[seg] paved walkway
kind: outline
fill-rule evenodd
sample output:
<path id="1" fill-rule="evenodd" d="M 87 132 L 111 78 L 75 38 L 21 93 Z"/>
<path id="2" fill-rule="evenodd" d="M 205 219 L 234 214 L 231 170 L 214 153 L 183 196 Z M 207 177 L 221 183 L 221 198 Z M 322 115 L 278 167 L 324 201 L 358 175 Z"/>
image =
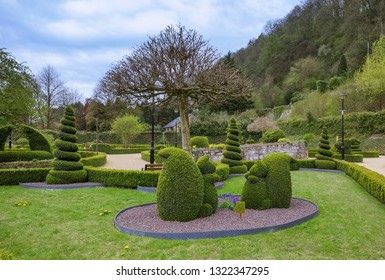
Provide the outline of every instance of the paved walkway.
<path id="1" fill-rule="evenodd" d="M 147 162 L 141 159 L 141 154 L 119 154 L 117 155 L 107 155 L 107 162 L 102 168 L 112 169 L 125 170 L 140 170 L 144 167 Z"/>
<path id="2" fill-rule="evenodd" d="M 107 164 L 101 167 L 104 168 L 112 169 L 127 170 L 140 170 L 144 167 L 147 162 L 141 159 L 141 154 L 120 154 L 118 155 L 107 155 Z M 372 170 L 385 176 L 385 156 L 381 156 L 378 158 L 364 158 L 363 163 L 356 163 L 365 167 Z"/>
<path id="3" fill-rule="evenodd" d="M 363 166 L 367 168 L 385 176 L 385 156 L 381 156 L 378 158 L 364 158 L 362 163 L 356 163 Z"/>

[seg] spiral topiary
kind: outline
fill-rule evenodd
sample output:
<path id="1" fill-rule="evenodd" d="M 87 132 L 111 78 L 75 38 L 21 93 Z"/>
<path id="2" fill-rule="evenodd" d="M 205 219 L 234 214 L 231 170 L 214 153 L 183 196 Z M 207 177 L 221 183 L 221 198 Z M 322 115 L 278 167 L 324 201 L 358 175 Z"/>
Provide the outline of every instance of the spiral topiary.
<path id="1" fill-rule="evenodd" d="M 83 165 L 80 161 L 81 155 L 77 153 L 78 147 L 76 143 L 77 139 L 76 134 L 74 110 L 70 105 L 65 110 L 64 116 L 61 120 L 59 128 L 58 138 L 55 142 L 54 159 L 52 163 L 53 168 L 46 177 L 46 183 L 51 184 L 66 184 L 84 182 L 87 180 L 87 171 L 83 169 Z"/>
<path id="2" fill-rule="evenodd" d="M 330 146 L 329 141 L 329 137 L 328 133 L 326 129 L 323 129 L 322 131 L 320 140 L 318 146 L 316 157 L 315 166 L 316 168 L 325 169 L 335 169 L 335 163 L 333 159 L 333 153 Z"/>
<path id="3" fill-rule="evenodd" d="M 160 218 L 167 221 L 177 221 L 184 222 L 196 219 L 198 216 L 201 210 L 204 198 L 204 183 L 202 175 L 193 158 L 184 151 L 177 148 L 166 148 L 159 151 L 158 156 L 162 158 L 163 164 L 163 168 L 162 172 L 159 176 L 157 190 L 157 210 Z"/>
<path id="4" fill-rule="evenodd" d="M 209 155 L 206 154 L 197 160 L 197 165 L 201 172 L 203 176 L 204 184 L 204 195 L 203 204 L 200 212 L 198 216 L 201 217 L 206 217 L 211 215 L 215 213 L 217 209 L 218 205 L 218 194 L 216 189 L 214 183 L 219 181 L 219 176 L 216 172 L 216 166 L 210 160 Z"/>
<path id="5" fill-rule="evenodd" d="M 235 119 L 231 118 L 229 123 L 226 142 L 226 146 L 223 152 L 223 157 L 220 162 L 230 165 L 230 174 L 242 174 L 247 172 L 247 166 L 243 164 L 242 160 L 242 156 L 240 146 L 240 131 L 237 124 Z"/>

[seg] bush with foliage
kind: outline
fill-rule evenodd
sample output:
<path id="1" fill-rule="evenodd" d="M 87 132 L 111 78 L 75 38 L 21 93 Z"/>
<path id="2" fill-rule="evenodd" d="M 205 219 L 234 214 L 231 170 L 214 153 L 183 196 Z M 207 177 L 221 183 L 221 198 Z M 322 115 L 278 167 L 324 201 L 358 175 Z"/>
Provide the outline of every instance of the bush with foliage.
<path id="1" fill-rule="evenodd" d="M 346 154 L 350 154 L 352 152 L 351 145 L 352 147 L 352 143 L 350 139 L 344 139 L 344 148 L 345 146 L 344 153 Z M 335 144 L 336 151 L 341 154 L 342 154 L 342 141 L 340 140 L 338 140 Z"/>
<path id="2" fill-rule="evenodd" d="M 196 219 L 200 213 L 204 196 L 204 183 L 201 172 L 192 157 L 182 150 L 177 148 L 166 148 L 159 151 L 158 156 L 164 159 L 163 169 L 159 177 L 157 192 L 157 208 L 159 216 L 164 220 L 185 222 Z"/>
<path id="3" fill-rule="evenodd" d="M 207 137 L 205 136 L 195 136 L 191 138 L 191 145 L 192 147 L 201 148 L 208 148 L 209 146 L 209 141 Z"/>
<path id="4" fill-rule="evenodd" d="M 105 187 L 113 187 L 136 188 L 137 186 L 152 187 L 157 187 L 158 180 L 160 172 L 147 171 L 129 170 L 112 170 L 100 168 L 87 167 L 89 181 L 102 183 Z"/>
<path id="5" fill-rule="evenodd" d="M 240 132 L 237 124 L 235 119 L 231 117 L 230 121 L 227 134 L 226 145 L 221 162 L 230 166 L 230 174 L 242 174 L 247 172 L 247 167 L 243 164 L 242 160 L 242 156 L 240 146 Z"/>
<path id="6" fill-rule="evenodd" d="M 76 143 L 77 138 L 76 135 L 75 121 L 74 110 L 71 106 L 67 106 L 65 110 L 64 116 L 61 120 L 61 123 L 59 127 L 60 132 L 58 133 L 58 137 L 55 141 L 55 147 L 54 154 L 55 158 L 53 161 L 53 168 L 47 176 L 46 183 L 51 184 L 66 184 L 84 182 L 87 180 L 87 171 L 83 169 L 83 165 L 80 161 L 81 155 L 77 153 L 78 147 Z"/>
<path id="7" fill-rule="evenodd" d="M 20 138 L 16 140 L 17 145 L 21 147 L 21 148 L 25 148 L 29 143 L 28 139 L 24 138 Z"/>
<path id="8" fill-rule="evenodd" d="M 291 176 L 290 171 L 291 167 L 291 163 L 295 161 L 294 158 L 284 153 L 279 152 L 275 152 L 268 155 L 262 159 L 263 163 L 267 166 L 268 171 L 266 177 L 266 184 L 268 192 L 268 196 L 271 201 L 271 208 L 286 208 L 290 207 L 292 194 Z"/>
<path id="9" fill-rule="evenodd" d="M 0 162 L 7 162 L 24 161 L 43 160 L 48 159 L 52 159 L 52 154 L 46 151 L 30 151 L 26 150 L 10 149 L 12 150 L 7 150 L 3 152 L 0 152 Z"/>
<path id="10" fill-rule="evenodd" d="M 113 132 L 120 138 L 122 142 L 124 147 L 128 147 L 128 146 L 135 138 L 138 135 L 146 129 L 146 125 L 140 122 L 140 119 L 136 116 L 128 114 L 127 115 L 119 117 L 118 117 L 112 122 L 111 127 Z"/>
<path id="11" fill-rule="evenodd" d="M 105 153 L 100 153 L 92 155 L 90 155 L 87 157 L 85 157 L 85 152 L 78 152 L 80 153 L 82 157 L 80 160 L 80 161 L 83 165 L 84 166 L 90 166 L 97 167 L 105 165 L 107 162 L 107 157 Z"/>
<path id="12" fill-rule="evenodd" d="M 0 169 L 0 185 L 4 185 L 8 186 L 13 185 L 18 185 L 19 183 L 32 182 L 40 182 L 44 181 L 48 173 L 51 169 L 52 168 L 21 168 L 17 169 Z"/>
<path id="13" fill-rule="evenodd" d="M 316 157 L 315 166 L 316 168 L 325 169 L 335 169 L 335 163 L 333 159 L 333 153 L 330 146 L 329 141 L 329 135 L 327 130 L 323 129 L 320 140 L 318 146 Z"/>
<path id="14" fill-rule="evenodd" d="M 199 169 L 202 174 L 204 182 L 204 195 L 202 207 L 198 217 L 206 217 L 211 215 L 215 213 L 217 209 L 218 205 L 218 194 L 214 183 L 219 181 L 219 177 L 216 171 L 216 167 L 210 160 L 209 155 L 206 154 L 197 160 L 197 165 Z"/>
<path id="15" fill-rule="evenodd" d="M 254 164 L 250 169 L 250 171 L 245 174 L 246 181 L 242 190 L 241 200 L 244 201 L 247 209 L 256 209 L 260 210 L 267 209 L 271 207 L 271 201 L 268 196 L 268 192 L 266 182 L 266 177 L 268 172 L 268 168 L 262 160 L 257 160 Z"/>
<path id="16" fill-rule="evenodd" d="M 13 254 L 8 251 L 4 249 L 0 249 L 0 260 L 13 260 L 14 258 Z"/>
<path id="17" fill-rule="evenodd" d="M 219 181 L 225 181 L 228 177 L 230 173 L 230 169 L 229 165 L 218 162 L 214 162 L 214 163 L 216 167 L 216 173 L 217 173 L 219 177 Z"/>
<path id="18" fill-rule="evenodd" d="M 271 143 L 278 142 L 279 139 L 284 138 L 286 137 L 283 131 L 279 129 L 275 130 L 267 130 L 267 131 L 263 133 L 262 138 L 259 140 L 263 143 Z"/>

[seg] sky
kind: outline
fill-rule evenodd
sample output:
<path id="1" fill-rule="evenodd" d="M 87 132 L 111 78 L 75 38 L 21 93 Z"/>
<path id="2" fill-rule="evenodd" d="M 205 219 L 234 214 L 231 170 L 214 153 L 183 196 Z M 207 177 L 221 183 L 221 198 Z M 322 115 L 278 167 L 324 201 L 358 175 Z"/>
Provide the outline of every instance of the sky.
<path id="1" fill-rule="evenodd" d="M 149 36 L 156 36 L 168 26 L 180 24 L 188 29 L 193 29 L 199 34 L 223 55 L 246 47 L 251 39 L 258 38 L 267 22 L 281 19 L 297 5 L 301 4 L 301 0 L 154 0 L 0 0 L 0 47 L 11 53 L 19 63 L 25 63 L 36 76 L 47 65 L 53 66 L 67 86 L 78 91 L 84 98 L 91 97 L 98 82 L 111 67 L 115 63 L 148 40 Z"/>

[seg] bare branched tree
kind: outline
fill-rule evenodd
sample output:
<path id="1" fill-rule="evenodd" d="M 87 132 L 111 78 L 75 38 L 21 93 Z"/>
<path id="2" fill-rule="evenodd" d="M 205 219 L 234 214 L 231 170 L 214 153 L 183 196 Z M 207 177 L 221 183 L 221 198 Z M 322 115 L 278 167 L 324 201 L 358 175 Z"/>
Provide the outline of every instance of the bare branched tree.
<path id="1" fill-rule="evenodd" d="M 213 48 L 194 30 L 188 30 L 181 25 L 168 27 L 155 37 L 149 37 L 148 41 L 135 49 L 131 55 L 125 57 L 113 66 L 111 70 L 107 72 L 104 81 L 108 83 L 109 88 L 112 88 L 121 95 L 128 95 L 131 101 L 138 103 L 149 103 L 156 104 L 173 101 L 178 103 L 181 120 L 183 148 L 191 154 L 190 136 L 188 112 L 189 106 L 193 103 L 198 103 L 203 100 L 218 102 L 224 101 L 235 96 L 242 96 L 249 95 L 249 81 L 235 69 L 219 62 L 219 53 Z"/>

